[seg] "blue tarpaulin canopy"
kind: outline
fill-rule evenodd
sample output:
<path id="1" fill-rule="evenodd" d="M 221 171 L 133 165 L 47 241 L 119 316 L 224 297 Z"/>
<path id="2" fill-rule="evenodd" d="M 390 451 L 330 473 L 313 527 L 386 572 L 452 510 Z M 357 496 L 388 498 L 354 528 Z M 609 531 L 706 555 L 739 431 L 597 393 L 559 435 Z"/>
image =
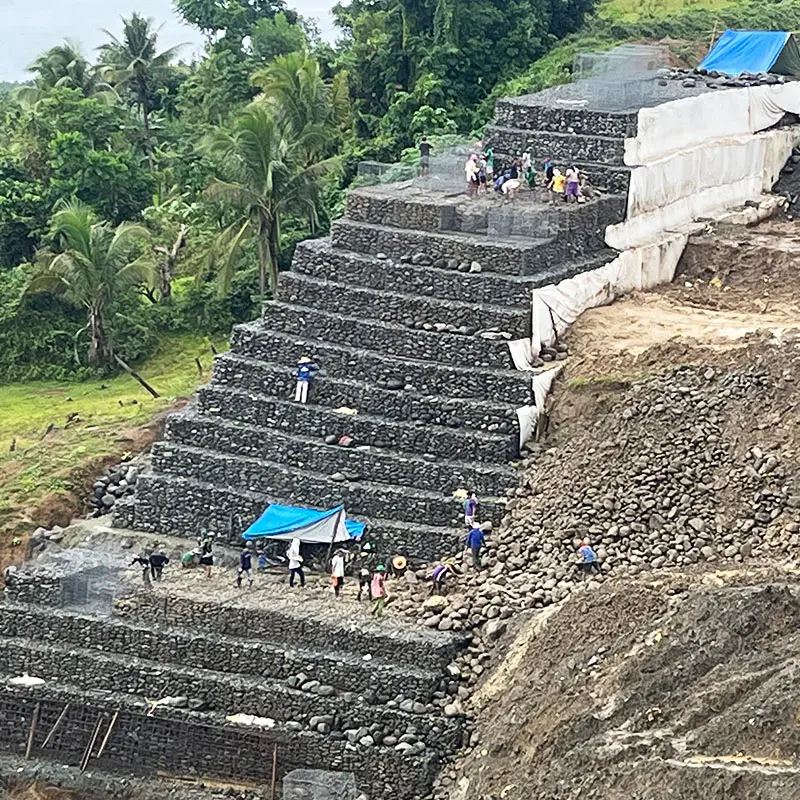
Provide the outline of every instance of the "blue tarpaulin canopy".
<path id="1" fill-rule="evenodd" d="M 343 504 L 328 511 L 320 511 L 313 509 L 273 504 L 243 533 L 243 539 L 252 540 L 264 537 L 279 540 L 289 540 L 296 538 L 305 543 L 320 543 L 343 542 L 364 534 L 365 524 L 346 519 Z"/>
<path id="2" fill-rule="evenodd" d="M 795 39 L 789 32 L 773 31 L 727 30 L 719 38 L 700 65 L 702 69 L 719 72 L 728 75 L 737 76 L 745 72 L 754 73 L 772 72 L 789 75 L 800 75 L 800 50 Z"/>

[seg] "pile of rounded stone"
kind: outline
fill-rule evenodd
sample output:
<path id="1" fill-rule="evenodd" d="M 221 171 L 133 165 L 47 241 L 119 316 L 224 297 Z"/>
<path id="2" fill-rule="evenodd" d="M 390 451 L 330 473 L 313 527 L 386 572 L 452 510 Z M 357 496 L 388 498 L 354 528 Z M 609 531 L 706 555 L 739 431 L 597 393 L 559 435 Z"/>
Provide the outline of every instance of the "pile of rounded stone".
<path id="1" fill-rule="evenodd" d="M 98 517 L 109 513 L 117 501 L 123 497 L 133 495 L 139 475 L 144 467 L 141 459 L 137 458 L 133 461 L 122 463 L 110 469 L 94 482 L 92 488 L 92 494 L 88 502 L 92 509 L 88 517 Z"/>
<path id="2" fill-rule="evenodd" d="M 769 73 L 754 73 L 744 72 L 737 76 L 732 76 L 713 70 L 681 68 L 663 68 L 657 72 L 657 80 L 660 86 L 666 86 L 671 81 L 681 81 L 684 88 L 706 87 L 711 89 L 735 87 L 743 87 L 778 84 L 786 82 L 785 76 Z"/>
<path id="3" fill-rule="evenodd" d="M 435 629 L 473 631 L 472 646 L 458 660 L 464 680 L 473 685 L 484 671 L 488 645 L 502 634 L 515 611 L 542 608 L 563 599 L 585 580 L 576 562 L 581 539 L 589 539 L 602 561 L 602 574 L 586 582 L 602 581 L 608 574 L 634 574 L 647 569 L 689 566 L 723 559 L 741 563 L 748 558 L 772 555 L 784 561 L 800 548 L 800 480 L 795 469 L 800 456 L 787 432 L 797 420 L 791 384 L 800 367 L 800 347 L 794 347 L 794 360 L 776 361 L 769 370 L 754 366 L 742 372 L 718 372 L 710 368 L 685 368 L 632 385 L 605 410 L 579 425 L 555 447 L 536 447 L 524 464 L 526 479 L 508 498 L 508 512 L 497 532 L 488 536 L 483 571 L 466 566 L 447 597 L 426 599 L 429 587 L 424 570 L 395 593 L 394 610 Z"/>
<path id="4" fill-rule="evenodd" d="M 409 253 L 403 255 L 399 258 L 400 263 L 408 263 L 420 266 L 431 266 L 441 269 L 450 269 L 465 273 L 477 274 L 482 272 L 482 265 L 476 261 L 460 261 L 456 258 L 435 258 L 423 252 Z M 387 259 L 386 254 L 378 253 L 376 257 L 379 259 Z"/>

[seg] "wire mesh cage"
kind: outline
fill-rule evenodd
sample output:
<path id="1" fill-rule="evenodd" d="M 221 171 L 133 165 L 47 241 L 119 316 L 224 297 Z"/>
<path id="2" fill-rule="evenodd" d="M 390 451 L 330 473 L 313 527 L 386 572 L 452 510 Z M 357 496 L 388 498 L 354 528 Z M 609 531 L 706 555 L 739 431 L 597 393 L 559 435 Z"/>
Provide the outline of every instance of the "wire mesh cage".
<path id="1" fill-rule="evenodd" d="M 578 53 L 573 61 L 574 99 L 582 101 L 592 108 L 613 111 L 632 109 L 647 105 L 659 92 L 657 77 L 659 71 L 668 65 L 669 54 L 666 47 L 659 45 L 623 45 L 607 51 Z"/>
<path id="2" fill-rule="evenodd" d="M 283 800 L 356 800 L 358 795 L 355 780 L 353 773 L 321 770 L 297 769 L 285 775 L 283 782 L 283 789 L 282 796 Z"/>

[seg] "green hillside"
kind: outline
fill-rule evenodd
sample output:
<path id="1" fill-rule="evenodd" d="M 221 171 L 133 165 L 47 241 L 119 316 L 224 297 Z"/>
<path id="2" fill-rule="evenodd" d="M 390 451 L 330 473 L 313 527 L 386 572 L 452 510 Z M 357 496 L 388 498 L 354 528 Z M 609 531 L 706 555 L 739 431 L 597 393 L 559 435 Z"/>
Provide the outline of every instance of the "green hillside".
<path id="1" fill-rule="evenodd" d="M 603 0 L 592 15 L 587 16 L 580 30 L 566 37 L 548 53 L 516 77 L 498 85 L 484 105 L 484 113 L 489 115 L 494 101 L 499 97 L 538 91 L 553 85 L 570 81 L 574 56 L 581 52 L 606 49 L 628 42 L 644 43 L 662 42 L 668 46 L 676 65 L 696 66 L 708 50 L 715 37 L 728 28 L 779 30 L 800 30 L 800 0 L 688 0 Z"/>

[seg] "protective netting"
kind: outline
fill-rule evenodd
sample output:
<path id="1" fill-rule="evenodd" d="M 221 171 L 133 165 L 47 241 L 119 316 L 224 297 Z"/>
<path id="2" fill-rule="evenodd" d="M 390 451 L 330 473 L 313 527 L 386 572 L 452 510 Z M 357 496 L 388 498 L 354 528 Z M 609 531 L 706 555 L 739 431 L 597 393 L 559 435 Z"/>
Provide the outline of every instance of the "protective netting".
<path id="1" fill-rule="evenodd" d="M 283 789 L 282 796 L 283 800 L 356 800 L 357 790 L 353 773 L 320 770 L 298 769 L 287 774 L 283 780 Z"/>

